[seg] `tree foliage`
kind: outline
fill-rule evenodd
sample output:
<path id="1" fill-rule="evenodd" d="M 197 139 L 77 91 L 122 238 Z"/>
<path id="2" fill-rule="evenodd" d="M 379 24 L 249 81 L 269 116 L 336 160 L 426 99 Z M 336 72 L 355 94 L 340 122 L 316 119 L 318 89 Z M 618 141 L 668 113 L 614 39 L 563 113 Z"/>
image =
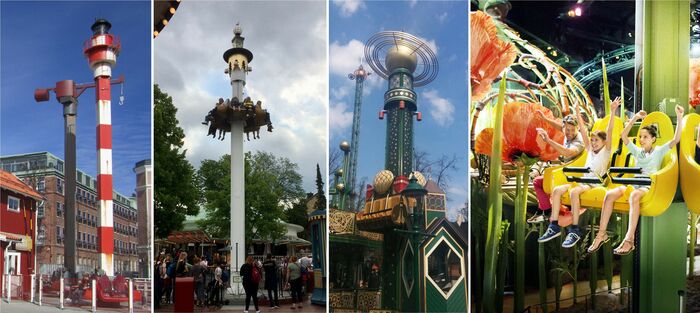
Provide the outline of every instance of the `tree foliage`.
<path id="1" fill-rule="evenodd" d="M 154 106 L 153 110 L 154 128 L 154 222 L 154 231 L 156 238 L 166 238 L 173 230 L 180 230 L 186 215 L 198 215 L 198 200 L 200 196 L 197 186 L 194 168 L 185 158 L 186 150 L 182 150 L 184 134 L 176 117 L 177 108 L 173 104 L 172 99 L 168 94 L 161 91 L 158 85 L 154 85 Z"/>
<path id="2" fill-rule="evenodd" d="M 283 234 L 284 230 L 279 220 L 285 217 L 283 208 L 292 207 L 296 201 L 304 195 L 302 187 L 302 178 L 298 171 L 298 165 L 283 157 L 276 157 L 270 153 L 257 151 L 254 155 L 249 152 L 245 154 L 245 230 L 247 241 L 252 238 L 279 239 Z M 206 218 L 198 224 L 213 237 L 222 238 L 228 238 L 230 225 L 230 155 L 224 155 L 218 160 L 203 160 L 198 173 L 200 186 L 203 191 L 202 203 L 206 211 Z"/>

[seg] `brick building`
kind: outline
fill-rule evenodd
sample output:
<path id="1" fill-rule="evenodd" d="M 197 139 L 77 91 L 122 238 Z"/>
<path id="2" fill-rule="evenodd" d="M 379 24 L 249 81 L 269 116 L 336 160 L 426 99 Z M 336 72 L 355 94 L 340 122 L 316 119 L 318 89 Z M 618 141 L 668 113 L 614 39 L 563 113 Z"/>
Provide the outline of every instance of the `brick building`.
<path id="1" fill-rule="evenodd" d="M 38 191 L 46 200 L 37 205 L 38 233 L 36 242 L 39 273 L 49 274 L 63 264 L 64 224 L 65 209 L 64 194 L 64 161 L 49 152 L 40 152 L 9 156 L 0 156 L 0 165 L 3 170 L 11 172 Z M 96 189 L 97 182 L 95 178 L 78 169 L 76 175 L 76 235 L 78 271 L 87 271 L 99 266 L 97 227 L 99 223 L 99 216 Z M 137 237 L 139 232 L 137 218 L 136 199 L 113 191 L 114 213 L 114 272 L 138 272 Z"/>

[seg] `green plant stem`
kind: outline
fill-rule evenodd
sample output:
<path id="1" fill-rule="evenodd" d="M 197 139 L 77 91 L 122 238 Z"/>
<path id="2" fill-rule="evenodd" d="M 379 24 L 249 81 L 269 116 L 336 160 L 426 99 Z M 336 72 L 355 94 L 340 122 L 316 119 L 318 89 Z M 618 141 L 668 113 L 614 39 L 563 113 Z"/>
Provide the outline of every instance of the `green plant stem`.
<path id="1" fill-rule="evenodd" d="M 596 304 L 596 299 L 595 294 L 597 287 L 597 282 L 598 260 L 598 253 L 597 251 L 590 254 L 589 259 L 589 283 L 591 298 L 592 308 L 596 309 L 595 308 Z M 598 219 L 596 217 L 598 212 L 593 212 L 592 211 L 593 215 L 590 221 L 590 226 L 592 231 L 594 226 L 594 221 Z M 591 243 L 595 240 L 595 232 L 591 231 L 590 235 L 591 237 Z"/>
<path id="2" fill-rule="evenodd" d="M 527 164 L 518 166 L 518 173 L 520 183 L 517 187 L 517 192 L 518 202 L 515 208 L 515 242 L 516 246 L 515 261 L 515 279 L 516 283 L 515 290 L 515 301 L 514 306 L 515 312 L 522 312 L 524 308 L 524 295 L 525 273 L 525 233 L 527 202 L 527 191 L 529 180 L 529 175 L 531 162 L 522 162 Z M 521 161 L 526 161 L 526 157 L 521 157 Z"/>
<path id="3" fill-rule="evenodd" d="M 541 304 L 541 308 L 542 312 L 547 313 L 548 309 L 546 302 L 547 302 L 547 290 L 546 259 L 545 248 L 544 244 L 538 244 L 538 265 L 539 287 L 539 299 Z M 545 227 L 546 223 L 541 223 L 538 225 L 539 231 L 539 236 L 543 235 L 545 231 Z"/>
<path id="4" fill-rule="evenodd" d="M 501 157 L 503 129 L 503 107 L 505 99 L 506 82 L 505 73 L 500 82 L 499 94 L 494 117 L 495 121 L 492 149 L 490 164 L 490 175 L 488 205 L 488 223 L 484 270 L 484 286 L 483 290 L 484 294 L 484 312 L 489 313 L 494 312 L 494 303 L 496 287 L 495 277 L 497 264 L 498 252 L 498 240 L 501 235 L 502 205 L 501 184 L 500 180 L 502 163 Z"/>
<path id="5" fill-rule="evenodd" d="M 697 231 L 696 227 L 698 220 L 699 215 L 695 213 L 690 213 L 690 223 L 689 227 L 690 231 L 690 238 L 688 255 L 690 259 L 689 260 L 689 264 L 688 277 L 693 276 L 694 270 L 694 266 L 695 248 L 697 240 Z"/>

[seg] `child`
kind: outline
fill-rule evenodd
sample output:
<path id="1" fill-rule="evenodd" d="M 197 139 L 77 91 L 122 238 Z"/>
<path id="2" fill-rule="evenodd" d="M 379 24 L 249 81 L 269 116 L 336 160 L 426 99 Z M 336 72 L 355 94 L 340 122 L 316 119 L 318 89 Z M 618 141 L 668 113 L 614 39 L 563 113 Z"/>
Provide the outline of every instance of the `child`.
<path id="1" fill-rule="evenodd" d="M 628 134 L 636 120 L 642 119 L 646 116 L 646 112 L 642 110 L 636 114 L 628 123 L 622 133 L 621 136 L 631 155 L 635 158 L 637 166 L 642 168 L 642 175 L 648 175 L 652 174 L 660 169 L 663 159 L 667 152 L 680 141 L 681 131 L 683 122 L 682 119 L 684 112 L 684 108 L 676 105 L 677 125 L 674 138 L 668 142 L 660 146 L 654 147 L 656 140 L 658 131 L 656 127 L 652 125 L 648 125 L 639 129 L 639 138 L 641 147 L 638 147 L 628 139 Z M 649 186 L 632 185 L 633 189 L 628 200 L 630 208 L 629 215 L 629 224 L 627 232 L 623 241 L 613 252 L 619 255 L 626 255 L 630 253 L 635 249 L 634 242 L 634 238 L 640 212 L 640 201 L 649 191 Z M 625 194 L 627 186 L 621 186 L 610 190 L 606 193 L 601 214 L 600 225 L 598 232 L 594 241 L 588 249 L 589 252 L 593 252 L 599 249 L 601 245 L 609 240 L 606 230 L 613 208 L 614 202 Z"/>
<path id="2" fill-rule="evenodd" d="M 586 127 L 577 108 L 577 115 L 580 132 L 582 135 L 584 144 L 588 152 L 584 167 L 588 167 L 591 172 L 584 174 L 584 177 L 592 177 L 603 176 L 607 170 L 612 148 L 612 138 L 608 138 L 612 133 L 614 126 L 614 113 L 620 104 L 620 99 L 618 96 L 611 104 L 611 112 L 609 121 L 606 132 L 598 131 L 592 133 L 592 137 L 588 137 Z M 568 248 L 573 247 L 581 239 L 582 234 L 578 226 L 580 211 L 580 194 L 592 188 L 590 184 L 577 184 L 569 190 L 571 184 L 566 184 L 555 187 L 551 194 L 552 212 L 549 226 L 546 231 L 538 240 L 539 244 L 552 240 L 560 235 L 560 227 L 558 223 L 559 212 L 561 204 L 561 197 L 565 192 L 570 191 L 571 205 L 573 216 L 573 224 L 561 247 Z M 539 132 L 541 136 L 546 136 L 546 131 Z"/>

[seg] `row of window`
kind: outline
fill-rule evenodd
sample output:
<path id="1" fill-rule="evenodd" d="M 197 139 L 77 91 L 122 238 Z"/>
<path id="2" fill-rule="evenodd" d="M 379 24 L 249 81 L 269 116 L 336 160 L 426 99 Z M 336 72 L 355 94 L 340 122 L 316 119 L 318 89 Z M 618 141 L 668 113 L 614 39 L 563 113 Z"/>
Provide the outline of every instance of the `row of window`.
<path id="1" fill-rule="evenodd" d="M 135 210 L 122 205 L 116 204 L 115 202 L 114 209 L 114 214 L 128 220 L 133 221 L 137 221 L 137 214 Z"/>
<path id="2" fill-rule="evenodd" d="M 81 232 L 78 232 L 76 239 L 76 244 L 78 248 L 81 248 L 93 250 L 97 250 L 98 246 L 96 240 L 97 236 L 93 234 Z M 114 242 L 115 253 L 122 254 L 130 254 L 137 255 L 137 247 L 136 243 L 128 242 L 124 242 L 120 240 L 115 239 Z M 56 232 L 57 244 L 64 244 L 65 239 L 64 234 L 65 228 L 56 225 Z"/>
<path id="3" fill-rule="evenodd" d="M 50 162 L 46 159 L 42 158 L 42 159 L 29 160 L 9 163 L 3 163 L 2 166 L 3 170 L 10 172 L 19 172 L 31 170 L 42 170 L 48 168 L 53 168 L 59 171 L 59 172 L 63 172 L 64 168 L 64 162 L 60 160 L 57 160 L 56 163 Z"/>
<path id="4" fill-rule="evenodd" d="M 137 235 L 137 231 L 136 227 L 132 227 L 127 225 L 124 225 L 119 223 L 115 223 L 114 226 L 114 231 L 117 233 L 128 236 L 135 236 Z"/>

